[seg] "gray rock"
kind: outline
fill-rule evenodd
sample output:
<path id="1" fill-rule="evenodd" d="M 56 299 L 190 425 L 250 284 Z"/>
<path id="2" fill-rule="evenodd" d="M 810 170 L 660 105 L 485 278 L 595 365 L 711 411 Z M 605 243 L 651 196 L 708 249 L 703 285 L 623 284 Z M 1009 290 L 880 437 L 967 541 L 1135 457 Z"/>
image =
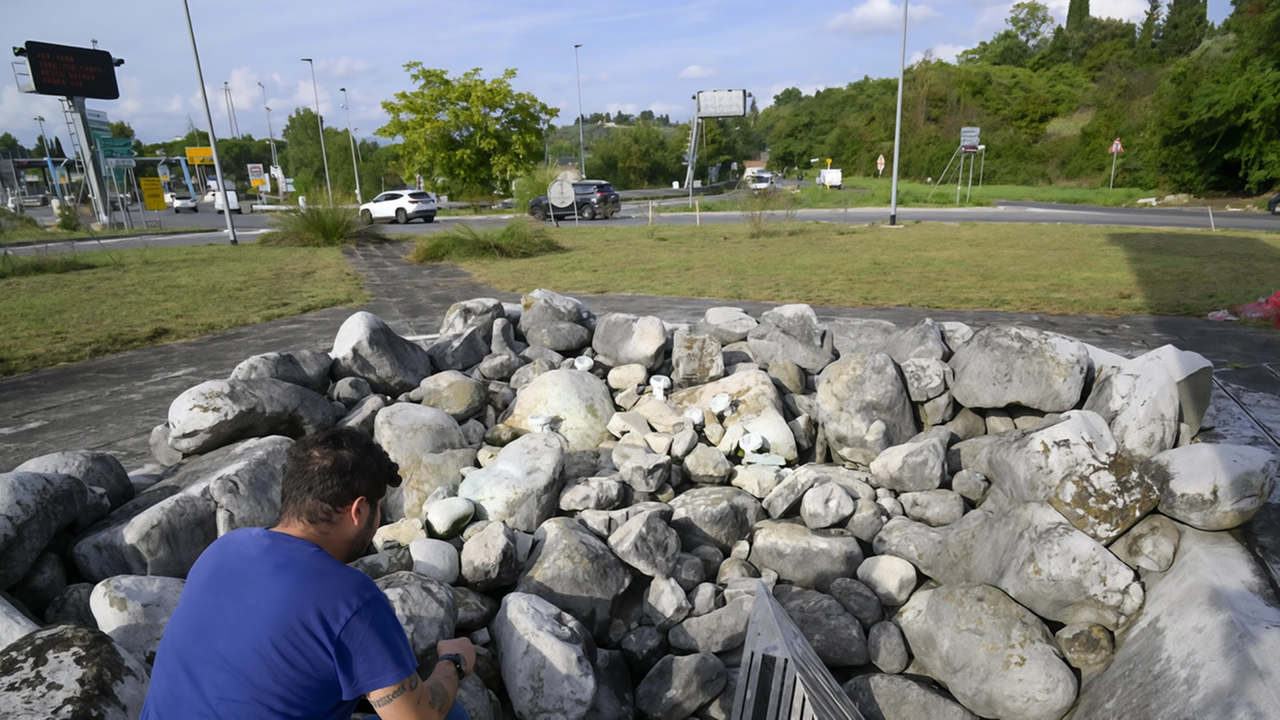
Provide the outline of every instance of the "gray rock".
<path id="1" fill-rule="evenodd" d="M 473 328 L 479 328 L 485 338 L 492 337 L 494 324 L 500 320 L 506 323 L 503 305 L 499 300 L 492 298 L 476 298 L 453 303 L 445 313 L 439 332 L 440 335 L 456 335 Z"/>
<path id="2" fill-rule="evenodd" d="M 698 445 L 685 457 L 683 466 L 687 475 L 692 482 L 700 484 L 715 485 L 724 484 L 729 478 L 733 471 L 733 466 L 728 460 L 723 453 L 716 448 L 704 445 Z"/>
<path id="3" fill-rule="evenodd" d="M 882 605 L 897 607 L 904 605 L 915 589 L 918 580 L 915 567 L 905 560 L 898 557 L 887 555 L 877 555 L 865 559 L 857 571 L 857 578 L 875 593 Z"/>
<path id="4" fill-rule="evenodd" d="M 489 354 L 489 340 L 481 327 L 473 327 L 456 334 L 442 335 L 426 349 L 432 365 L 435 370 L 467 370 L 476 366 Z"/>
<path id="5" fill-rule="evenodd" d="M 970 512 L 958 522 L 938 530 L 903 518 L 890 520 L 877 536 L 874 545 L 877 555 L 889 554 L 907 560 L 924 574 L 943 584 L 980 582 L 998 587 L 1039 616 L 1064 623 L 1096 623 L 1112 629 L 1125 625 L 1142 606 L 1143 590 L 1127 566 L 1094 540 L 1074 528 L 1052 508 L 1045 504 L 1025 503 L 996 514 L 984 507 Z"/>
<path id="6" fill-rule="evenodd" d="M 884 617 L 882 604 L 875 591 L 857 579 L 847 577 L 834 579 L 829 588 L 829 594 L 860 622 L 864 629 L 868 629 Z"/>
<path id="7" fill-rule="evenodd" d="M 152 665 L 164 629 L 178 604 L 185 582 L 176 578 L 128 575 L 109 578 L 97 584 L 90 595 L 90 608 L 99 629 L 109 635 L 117 643 L 147 665 Z"/>
<path id="8" fill-rule="evenodd" d="M 551 416 L 557 420 L 551 427 L 567 441 L 567 451 L 575 452 L 596 448 L 609 436 L 607 425 L 615 410 L 608 388 L 603 381 L 590 373 L 573 370 L 551 370 L 538 376 L 519 391 L 510 416 L 504 421 L 504 425 L 525 432 L 534 430 L 528 418 L 536 414 Z"/>
<path id="9" fill-rule="evenodd" d="M 566 442 L 556 433 L 533 433 L 524 436 L 502 449 L 494 460 L 486 467 L 470 472 L 458 487 L 458 496 L 470 500 L 481 508 L 483 518 L 507 524 L 517 530 L 532 532 L 555 513 L 562 484 L 561 474 Z"/>
<path id="10" fill-rule="evenodd" d="M 246 379 L 271 378 L 302 386 L 321 394 L 325 393 L 329 386 L 329 376 L 332 359 L 328 353 L 310 350 L 278 353 L 274 352 L 253 356 L 243 361 L 232 370 L 231 379 Z"/>
<path id="11" fill-rule="evenodd" d="M 671 476 L 671 458 L 663 454 L 648 452 L 647 446 L 638 446 L 619 444 L 612 453 L 613 460 L 618 470 L 618 478 L 639 493 L 648 493 L 657 491 L 662 485 L 667 483 Z"/>
<path id="12" fill-rule="evenodd" d="M 419 386 L 409 393 L 410 400 L 426 406 L 438 408 L 451 416 L 456 422 L 461 423 L 481 413 L 488 405 L 488 392 L 485 384 L 455 370 L 446 370 L 423 379 Z"/>
<path id="13" fill-rule="evenodd" d="M 951 356 L 951 351 L 944 340 L 941 326 L 931 319 L 926 318 L 915 325 L 899 330 L 885 340 L 880 351 L 890 355 L 900 366 L 914 359 L 945 361 Z"/>
<path id="14" fill-rule="evenodd" d="M 91 583 L 76 583 L 67 586 L 49 605 L 45 613 L 44 619 L 48 625 L 67 624 L 97 630 L 97 623 L 90 607 L 90 597 L 95 586 Z"/>
<path id="15" fill-rule="evenodd" d="M 751 532 L 754 525 L 765 516 L 759 501 L 740 489 L 729 487 L 704 487 L 686 491 L 672 500 L 670 504 L 674 509 L 671 525 L 679 535 L 683 546 L 689 548 L 710 544 L 726 554 L 735 543 L 746 538 Z"/>
<path id="16" fill-rule="evenodd" d="M 818 373 L 835 359 L 834 353 L 822 344 L 824 333 L 814 315 L 810 326 L 807 318 L 797 316 L 794 320 L 775 316 L 770 320 L 763 316 L 759 325 L 749 332 L 747 342 L 756 361 L 767 366 L 783 361 L 789 361 L 811 373 Z M 812 317 L 812 310 L 805 306 L 784 306 L 776 309 L 804 307 Z"/>
<path id="17" fill-rule="evenodd" d="M 233 464 L 210 476 L 208 495 L 216 504 L 216 519 L 218 535 L 224 535 L 238 528 L 273 526 L 279 519 L 282 472 L 288 452 L 295 442 L 285 437 L 263 438 L 259 445 L 259 451 L 239 463 Z"/>
<path id="18" fill-rule="evenodd" d="M 985 416 L 986 434 L 991 435 L 996 435 L 1013 431 L 1017 428 L 1016 423 L 1012 417 L 1007 411 L 1000 409 L 994 410 L 987 410 Z"/>
<path id="19" fill-rule="evenodd" d="M 596 324 L 594 316 L 579 300 L 540 288 L 525 295 L 522 299 L 521 304 L 523 311 L 519 318 L 519 326 L 522 332 L 527 328 L 540 323 L 559 321 L 573 322 L 591 328 Z"/>
<path id="20" fill-rule="evenodd" d="M 380 552 L 392 547 L 407 547 L 415 540 L 428 538 L 425 525 L 422 519 L 415 517 L 392 522 L 382 525 L 376 530 L 372 540 L 373 547 Z"/>
<path id="21" fill-rule="evenodd" d="M 901 493 L 898 498 L 907 517 L 934 527 L 948 525 L 957 521 L 963 516 L 965 510 L 964 497 L 950 490 L 937 489 L 925 491 Z"/>
<path id="22" fill-rule="evenodd" d="M 726 683 L 726 671 L 723 662 L 713 654 L 700 653 L 686 656 L 668 656 L 659 661 L 636 688 L 637 706 L 645 717 L 661 720 L 683 720 L 714 699 L 720 694 Z"/>
<path id="23" fill-rule="evenodd" d="M 946 441 L 937 433 L 931 431 L 908 442 L 886 448 L 869 464 L 878 486 L 901 492 L 910 492 L 932 490 L 940 486 L 946 475 Z"/>
<path id="24" fill-rule="evenodd" d="M 880 352 L 886 341 L 898 331 L 898 326 L 885 320 L 862 319 L 836 319 L 827 324 L 834 338 L 834 346 L 842 357 L 858 353 L 869 353 Z"/>
<path id="25" fill-rule="evenodd" d="M 27 616 L 22 609 L 9 602 L 8 595 L 0 595 L 0 650 L 16 642 L 22 638 L 36 631 L 39 627 L 35 620 Z"/>
<path id="26" fill-rule="evenodd" d="M 1274 716 L 1280 671 L 1274 658 L 1280 657 L 1280 616 L 1273 584 L 1248 551 L 1227 533 L 1211 533 L 1183 527 L 1177 561 L 1160 577 L 1148 575 L 1147 605 L 1142 614 L 1117 639 L 1115 655 L 1104 671 L 1084 681 L 1074 717 L 1083 720 L 1126 717 L 1263 718 Z M 1230 668 L 1224 673 L 1224 658 Z"/>
<path id="27" fill-rule="evenodd" d="M 709 335 L 717 341 L 724 345 L 745 340 L 752 329 L 756 327 L 758 322 L 740 308 L 732 307 L 716 307 L 706 310 L 703 317 L 694 328 L 694 332 L 705 335 Z"/>
<path id="28" fill-rule="evenodd" d="M 952 490 L 973 503 L 980 504 L 983 500 L 990 485 L 984 476 L 979 473 L 962 469 L 952 477 L 951 484 Z"/>
<path id="29" fill-rule="evenodd" d="M 18 472 L 0 474 L 0 588 L 10 587 L 24 576 L 32 567 L 46 546 L 58 531 L 72 524 L 91 503 L 90 493 L 86 485 L 79 480 L 67 475 Z"/>
<path id="30" fill-rule="evenodd" d="M 627 497 L 626 486 L 619 482 L 608 478 L 589 478 L 565 489 L 560 496 L 559 509 L 566 512 L 575 512 L 588 509 L 603 510 L 613 510 L 623 504 Z"/>
<path id="31" fill-rule="evenodd" d="M 143 664 L 101 631 L 68 625 L 57 625 L 31 633 L 0 651 L 0 704 L 7 716 L 15 718 L 47 718 L 55 707 L 61 718 L 99 718 L 103 720 L 129 720 L 140 716 L 150 677 Z"/>
<path id="32" fill-rule="evenodd" d="M 915 657 L 916 664 L 945 686 L 969 709 L 985 717 L 1057 720 L 1063 716 L 1076 700 L 1077 679 L 1060 657 L 1051 635 L 1041 620 L 994 587 L 977 584 L 962 584 L 918 592 L 898 616 L 898 621 Z"/>
<path id="33" fill-rule="evenodd" d="M 1264 448 L 1238 445 L 1199 443 L 1169 450 L 1156 456 L 1152 461 L 1160 488 L 1159 508 L 1162 513 L 1198 529 L 1213 531 L 1234 528 L 1250 520 L 1271 495 L 1280 461 L 1275 454 Z"/>
<path id="34" fill-rule="evenodd" d="M 944 691 L 921 678 L 913 676 L 882 674 L 870 674 L 855 677 L 844 684 L 842 688 L 866 720 L 914 720 L 927 717 L 931 720 L 978 720 L 976 716 L 947 696 Z"/>
<path id="35" fill-rule="evenodd" d="M 821 529 L 835 526 L 843 523 L 851 517 L 856 508 L 856 502 L 840 484 L 833 482 L 827 482 L 811 488 L 805 493 L 801 502 L 801 518 L 809 529 Z"/>
<path id="36" fill-rule="evenodd" d="M 1098 374 L 1084 409 L 1096 412 L 1108 422 L 1121 452 L 1132 458 L 1145 460 L 1173 447 L 1177 439 L 1180 406 L 1177 386 L 1160 357 L 1148 354 L 1127 361 L 1117 368 L 1110 368 Z"/>
<path id="37" fill-rule="evenodd" d="M 803 394 L 807 388 L 807 372 L 791 360 L 779 360 L 768 366 L 767 371 L 770 377 L 776 381 L 787 394 Z"/>
<path id="38" fill-rule="evenodd" d="M 695 616 L 704 615 L 724 606 L 723 590 L 718 586 L 709 582 L 699 583 L 687 596 L 691 606 L 690 615 Z"/>
<path id="39" fill-rule="evenodd" d="M 721 344 L 713 337 L 703 334 L 694 334 L 682 329 L 675 333 L 672 348 L 672 367 L 671 378 L 677 387 L 690 387 L 718 380 L 724 376 L 725 369 Z"/>
<path id="40" fill-rule="evenodd" d="M 171 447 L 186 454 L 204 453 L 240 439 L 273 435 L 297 437 L 330 428 L 338 421 L 339 415 L 334 406 L 326 397 L 300 386 L 269 378 L 247 380 L 218 380 L 206 382 L 184 391 L 171 404 L 168 411 Z"/>
<path id="41" fill-rule="evenodd" d="M 923 403 L 943 395 L 953 382 L 953 373 L 950 367 L 938 358 L 913 357 L 900 363 L 910 398 L 914 402 Z"/>
<path id="42" fill-rule="evenodd" d="M 134 489 L 128 474 L 118 460 L 110 454 L 85 450 L 54 453 L 29 460 L 15 468 L 12 472 L 51 473 L 69 475 L 78 479 L 90 488 L 99 488 L 106 492 L 112 510 L 134 498 Z"/>
<path id="43" fill-rule="evenodd" d="M 475 507 L 468 499 L 457 497 L 444 499 L 425 505 L 427 526 L 435 537 L 447 539 L 459 534 L 465 526 L 469 524 L 475 513 Z"/>
<path id="44" fill-rule="evenodd" d="M 789 515 L 802 500 L 805 494 L 822 479 L 822 474 L 815 472 L 806 472 L 802 470 L 798 470 L 788 476 L 774 488 L 764 500 L 763 507 L 770 517 L 779 518 Z"/>
<path id="45" fill-rule="evenodd" d="M 455 633 L 470 633 L 487 627 L 497 613 L 499 606 L 498 601 L 484 594 L 466 587 L 453 587 L 457 617 Z"/>
<path id="46" fill-rule="evenodd" d="M 763 500 L 783 480 L 778 468 L 766 465 L 744 464 L 735 468 L 730 484 L 746 491 L 754 497 Z"/>
<path id="47" fill-rule="evenodd" d="M 429 356 L 424 348 L 401 337 L 388 327 L 382 320 L 368 312 L 357 312 L 346 320 L 337 333 L 331 354 L 333 361 L 331 371 L 335 379 L 354 376 L 364 378 L 375 392 L 395 396 L 411 390 L 432 371 Z"/>
<path id="48" fill-rule="evenodd" d="M 589 716 L 601 718 L 617 718 L 621 720 L 633 720 L 636 716 L 633 684 L 623 653 L 618 650 L 598 648 L 594 665 L 597 687 Z"/>
<path id="49" fill-rule="evenodd" d="M 660 630 L 668 630 L 690 614 L 692 607 L 684 591 L 672 577 L 658 577 L 651 582 L 645 593 L 643 607 L 646 617 Z"/>
<path id="50" fill-rule="evenodd" d="M 39 556 L 31 568 L 20 581 L 7 589 L 14 598 L 37 616 L 43 616 L 50 604 L 65 590 L 67 583 L 65 568 L 59 555 L 46 551 Z"/>
<path id="51" fill-rule="evenodd" d="M 419 538 L 409 543 L 409 548 L 413 563 L 413 572 L 448 585 L 455 583 L 460 575 L 460 553 L 454 545 L 446 541 L 430 538 Z"/>
<path id="52" fill-rule="evenodd" d="M 899 674 L 907 668 L 909 660 L 905 639 L 900 628 L 894 622 L 884 621 L 873 625 L 867 633 L 867 645 L 870 662 L 882 672 L 890 674 Z"/>
<path id="53" fill-rule="evenodd" d="M 466 582 L 480 590 L 485 591 L 512 585 L 519 579 L 523 564 L 517 545 L 516 534 L 505 523 L 491 522 L 465 542 L 460 555 L 461 573 Z"/>
<path id="54" fill-rule="evenodd" d="M 860 624 L 833 597 L 814 590 L 792 586 L 781 585 L 774 588 L 773 595 L 796 625 L 822 661 L 829 667 L 847 667 L 863 665 L 868 662 L 867 638 Z"/>
<path id="55" fill-rule="evenodd" d="M 541 720 L 565 719 L 578 720 L 587 716 L 597 689 L 593 665 L 595 647 L 587 630 L 574 618 L 540 597 L 518 592 L 505 596 L 490 629 L 498 653 L 502 679 L 518 717 Z"/>
<path id="56" fill-rule="evenodd" d="M 347 377 L 339 380 L 333 385 L 330 395 L 333 399 L 344 404 L 347 408 L 353 408 L 358 403 L 373 394 L 373 390 L 367 381 L 358 377 Z"/>
<path id="57" fill-rule="evenodd" d="M 651 370 L 659 368 L 665 358 L 665 348 L 667 341 L 665 327 L 659 318 L 651 316 L 638 316 L 621 313 L 607 313 L 598 319 L 592 339 L 592 347 L 598 356 L 610 359 L 614 365 L 639 364 Z"/>
<path id="58" fill-rule="evenodd" d="M 169 443 L 170 439 L 170 431 L 167 421 L 154 427 L 149 438 L 149 446 L 153 457 L 160 466 L 168 468 L 176 465 L 182 461 L 184 454 L 172 448 Z"/>
<path id="59" fill-rule="evenodd" d="M 1116 556 L 1132 568 L 1164 573 L 1172 564 L 1176 556 L 1179 540 L 1179 532 L 1176 523 L 1165 516 L 1153 513 L 1147 516 L 1108 547 Z"/>
<path id="60" fill-rule="evenodd" d="M 710 613 L 695 617 L 689 617 L 671 629 L 668 635 L 668 641 L 673 648 L 694 652 L 720 653 L 741 647 L 745 639 L 753 597 L 746 594 L 728 602 L 725 606 Z"/>
<path id="61" fill-rule="evenodd" d="M 817 382 L 818 418 L 833 456 L 837 461 L 868 464 L 887 448 L 903 443 L 916 434 L 916 426 L 909 396 L 899 376 L 897 366 L 887 354 L 878 353 L 869 355 L 856 354 L 840 358 L 822 371 Z"/>
<path id="62" fill-rule="evenodd" d="M 954 434 L 960 442 L 984 435 L 986 431 L 984 418 L 967 408 L 961 408 L 952 419 L 945 423 L 945 427 Z"/>
<path id="63" fill-rule="evenodd" d="M 667 642 L 666 633 L 650 625 L 643 625 L 628 633 L 621 642 L 621 649 L 628 665 L 635 676 L 641 677 L 645 675 L 664 657 L 668 656 L 669 646 Z"/>
<path id="64" fill-rule="evenodd" d="M 1073 624 L 1062 627 L 1055 635 L 1055 640 L 1065 659 L 1071 665 L 1082 670 L 1102 666 L 1111 659 L 1114 649 L 1111 633 L 1101 626 L 1089 624 Z"/>
<path id="65" fill-rule="evenodd" d="M 654 578 L 669 577 L 673 574 L 680 549 L 680 539 L 676 532 L 667 525 L 658 513 L 645 513 L 633 517 L 616 530 L 608 539 L 609 546 L 620 559 L 643 574 Z"/>
<path id="66" fill-rule="evenodd" d="M 796 522 L 768 520 L 755 524 L 749 561 L 760 570 L 771 569 L 777 572 L 780 579 L 805 587 L 826 591 L 837 577 L 853 577 L 863 559 L 862 552 L 857 540 L 847 531 L 839 529 L 811 530 Z"/>
<path id="67" fill-rule="evenodd" d="M 387 397 L 380 395 L 370 395 L 357 402 L 346 415 L 338 421 L 337 426 L 356 430 L 368 436 L 373 436 L 375 429 L 377 415 L 390 404 Z"/>
<path id="68" fill-rule="evenodd" d="M 575 323 L 564 321 L 553 321 L 532 325 L 524 330 L 524 334 L 530 345 L 547 348 L 560 353 L 571 353 L 589 345 L 591 341 L 591 333 L 587 328 Z"/>
<path id="69" fill-rule="evenodd" d="M 365 556 L 349 563 L 351 567 L 359 570 L 375 580 L 397 572 L 411 571 L 414 565 L 412 555 L 407 546 L 395 546 L 373 554 Z"/>
<path id="70" fill-rule="evenodd" d="M 597 638 L 606 638 L 618 601 L 631 582 L 631 574 L 605 543 L 577 522 L 567 518 L 553 518 L 544 522 L 534 535 L 536 545 L 517 586 L 517 592 L 538 595 L 577 618 Z"/>
<path id="71" fill-rule="evenodd" d="M 453 589 L 446 584 L 415 572 L 398 572 L 380 578 L 375 581 L 391 603 L 416 656 L 421 659 L 433 655 L 438 642 L 455 636 L 457 620 L 457 606 Z"/>
<path id="72" fill-rule="evenodd" d="M 763 312 L 760 319 L 762 323 L 771 323 L 800 342 L 815 346 L 822 346 L 827 332 L 826 326 L 820 322 L 812 308 L 805 304 L 790 304 L 779 306 Z"/>
<path id="73" fill-rule="evenodd" d="M 1088 351 L 1081 342 L 1057 334 L 1020 326 L 993 326 L 978 331 L 949 361 L 956 378 L 951 392 L 958 403 L 969 408 L 1000 408 L 1012 405 L 1019 405 L 1047 412 L 1060 412 L 1072 409 L 1080 400 L 1089 364 Z"/>
<path id="74" fill-rule="evenodd" d="M 1212 393 L 1213 364 L 1198 353 L 1178 349 L 1171 345 L 1164 345 L 1148 353 L 1147 356 L 1158 359 L 1175 382 L 1178 390 L 1181 422 L 1188 424 L 1190 435 L 1194 437 L 1200 431 L 1205 414 L 1208 410 Z"/>

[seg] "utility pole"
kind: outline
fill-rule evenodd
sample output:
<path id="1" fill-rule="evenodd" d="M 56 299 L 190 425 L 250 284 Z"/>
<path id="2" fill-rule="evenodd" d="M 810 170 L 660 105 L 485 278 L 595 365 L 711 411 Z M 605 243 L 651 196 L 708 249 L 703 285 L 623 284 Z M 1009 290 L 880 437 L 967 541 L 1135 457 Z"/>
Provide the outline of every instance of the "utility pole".
<path id="1" fill-rule="evenodd" d="M 320 137 L 320 143 L 328 193 L 329 205 L 333 205 L 332 189 L 323 134 L 323 121 L 320 112 L 320 107 L 314 69 L 314 61 L 310 58 L 303 58 L 300 60 L 306 62 L 310 65 L 313 82 L 313 91 L 315 98 L 316 111 Z"/>
<path id="2" fill-rule="evenodd" d="M 579 104 L 579 117 L 578 119 L 580 139 L 580 171 L 584 179 L 586 179 L 585 166 L 585 149 L 583 125 L 584 119 L 583 115 L 579 59 L 578 50 L 583 44 L 575 44 L 575 72 L 577 79 L 577 88 Z"/>
<path id="3" fill-rule="evenodd" d="M 362 203 L 359 174 L 359 164 L 357 158 L 353 132 L 351 128 L 351 123 L 349 103 L 346 88 L 344 87 L 339 89 L 343 94 L 344 100 L 343 107 L 346 111 L 348 126 L 348 133 L 351 146 L 353 165 L 353 169 L 355 176 L 355 191 L 358 204 Z"/>
<path id="4" fill-rule="evenodd" d="M 906 49 L 908 0 L 903 0 L 903 35 L 898 86 L 896 120 L 895 127 L 891 197 L 891 207 L 889 221 L 890 226 L 896 225 L 901 133 L 903 98 L 903 89 L 905 69 L 905 53 Z"/>
<path id="5" fill-rule="evenodd" d="M 43 116 L 38 116 L 33 119 L 39 122 L 42 146 L 44 149 L 46 159 L 52 157 L 48 139 L 43 124 L 44 120 Z"/>
<path id="6" fill-rule="evenodd" d="M 274 167 L 279 165 L 276 146 L 274 140 L 273 131 L 270 118 L 270 109 L 267 105 L 267 97 L 265 87 L 262 82 L 257 83 L 262 90 L 264 106 L 268 128 L 269 136 L 269 143 L 272 154 L 272 163 Z"/>
<path id="7" fill-rule="evenodd" d="M 232 217 L 231 209 L 227 199 L 226 190 L 217 149 L 212 117 L 198 53 L 197 46 L 190 14 L 188 0 L 183 0 L 184 6 L 202 98 L 208 127 L 211 150 L 215 167 L 217 190 L 222 199 L 223 211 L 232 246 L 238 244 Z"/>

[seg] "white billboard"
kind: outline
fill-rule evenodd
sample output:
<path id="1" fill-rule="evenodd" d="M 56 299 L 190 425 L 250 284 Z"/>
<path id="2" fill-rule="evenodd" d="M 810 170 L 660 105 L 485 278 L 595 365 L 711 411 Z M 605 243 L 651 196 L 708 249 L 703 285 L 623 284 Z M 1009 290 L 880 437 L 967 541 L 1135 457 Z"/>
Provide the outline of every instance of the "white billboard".
<path id="1" fill-rule="evenodd" d="M 710 91 L 699 91 L 697 95 L 697 116 L 703 118 L 730 117 L 741 117 L 747 115 L 746 90 L 712 90 Z"/>

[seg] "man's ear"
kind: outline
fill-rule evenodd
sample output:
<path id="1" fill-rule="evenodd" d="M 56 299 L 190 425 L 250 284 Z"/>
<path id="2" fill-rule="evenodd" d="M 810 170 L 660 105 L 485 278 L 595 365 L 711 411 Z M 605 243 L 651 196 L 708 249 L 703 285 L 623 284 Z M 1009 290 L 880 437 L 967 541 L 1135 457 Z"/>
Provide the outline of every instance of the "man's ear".
<path id="1" fill-rule="evenodd" d="M 344 522 L 350 522 L 357 527 L 360 526 L 364 516 L 373 511 L 372 507 L 365 496 L 360 496 L 349 505 L 340 510 L 340 514 Z"/>

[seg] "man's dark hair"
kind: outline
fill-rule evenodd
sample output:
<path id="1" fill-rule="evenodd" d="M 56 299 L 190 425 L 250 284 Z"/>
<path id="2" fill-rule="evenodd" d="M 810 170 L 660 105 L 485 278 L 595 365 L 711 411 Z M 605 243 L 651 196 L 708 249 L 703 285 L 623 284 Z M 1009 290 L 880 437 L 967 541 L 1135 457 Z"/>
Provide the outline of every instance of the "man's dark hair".
<path id="1" fill-rule="evenodd" d="M 283 468 L 281 494 L 281 520 L 297 520 L 312 524 L 328 524 L 335 511 L 364 496 L 373 506 L 385 496 L 387 486 L 398 487 L 401 481 L 397 464 L 368 436 L 350 428 L 334 428 L 299 439 L 290 450 Z"/>

